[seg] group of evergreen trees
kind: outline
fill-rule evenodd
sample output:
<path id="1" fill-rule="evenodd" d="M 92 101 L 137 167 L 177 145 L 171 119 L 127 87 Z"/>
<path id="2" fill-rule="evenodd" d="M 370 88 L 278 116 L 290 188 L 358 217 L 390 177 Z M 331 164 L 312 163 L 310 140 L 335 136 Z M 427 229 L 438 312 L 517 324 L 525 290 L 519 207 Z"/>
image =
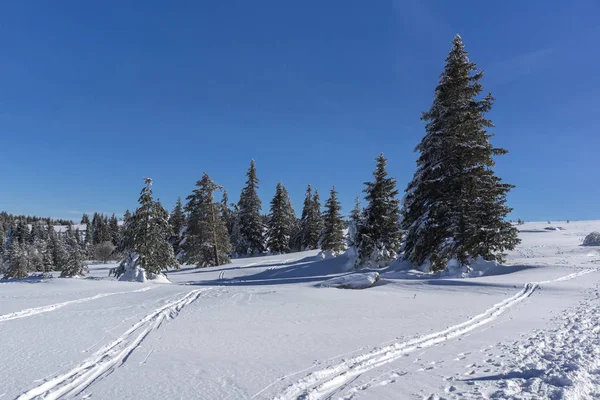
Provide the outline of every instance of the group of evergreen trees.
<path id="1" fill-rule="evenodd" d="M 259 182 L 255 162 L 251 161 L 246 183 L 237 203 L 229 203 L 228 194 L 205 173 L 197 182 L 185 205 L 179 199 L 170 215 L 152 195 L 152 180 L 147 177 L 140 196 L 138 209 L 131 215 L 127 210 L 121 230 L 114 214 L 111 218 L 95 213 L 91 222 L 86 214 L 81 221 L 87 227 L 84 235 L 76 231 L 59 238 L 49 224 L 23 218 L 13 218 L 8 228 L 0 214 L 0 249 L 8 266 L 6 277 L 24 277 L 28 271 L 62 269 L 68 275 L 81 273 L 85 251 L 103 243 L 111 243 L 120 252 L 128 252 L 135 265 L 145 269 L 147 274 L 159 274 L 164 269 L 178 267 L 179 261 L 203 267 L 229 263 L 231 257 L 269 253 L 278 254 L 318 248 L 340 254 L 348 245 L 357 248 L 357 267 L 383 267 L 398 259 L 403 242 L 404 258 L 417 266 L 428 265 L 432 271 L 444 270 L 451 258 L 468 267 L 469 260 L 481 257 L 502 262 L 505 250 L 514 248 L 518 244 L 517 231 L 505 218 L 511 209 L 505 205 L 507 193 L 514 186 L 503 183 L 494 173 L 494 156 L 506 154 L 506 150 L 492 146 L 489 140 L 492 136 L 485 130 L 494 126 L 484 115 L 490 110 L 494 99 L 490 94 L 480 99 L 482 74 L 468 58 L 461 38 L 457 35 L 454 40 L 431 107 L 421 118 L 427 122 L 425 136 L 415 150 L 419 153 L 416 173 L 407 187 L 401 209 L 395 179 L 387 175 L 387 160 L 382 154 L 377 158 L 373 182 L 365 182 L 364 197 L 366 205 L 361 211 L 359 197 L 347 223 L 344 219 L 336 191 L 333 187 L 322 211 L 318 192 L 308 185 L 301 216 L 297 218 L 287 190 L 279 181 L 267 215 L 261 215 L 262 202 L 258 195 Z M 221 201 L 214 200 L 216 191 L 223 191 Z M 61 250 L 63 241 L 70 250 Z M 26 222 L 34 222 L 30 232 Z M 117 275 L 125 272 L 122 266 Z M 348 225 L 348 236 L 343 234 Z"/>

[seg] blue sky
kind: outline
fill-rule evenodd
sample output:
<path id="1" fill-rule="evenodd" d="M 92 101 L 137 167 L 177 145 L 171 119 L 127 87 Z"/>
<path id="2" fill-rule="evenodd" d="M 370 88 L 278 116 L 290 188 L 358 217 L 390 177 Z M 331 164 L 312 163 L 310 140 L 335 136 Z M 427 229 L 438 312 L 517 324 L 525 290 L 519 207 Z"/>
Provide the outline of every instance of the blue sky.
<path id="1" fill-rule="evenodd" d="M 498 158 L 497 173 L 506 181 L 517 185 L 509 197 L 514 216 L 529 220 L 599 218 L 600 66 L 600 3 L 595 0 L 570 2 L 539 0 L 494 2 L 472 1 L 455 2 L 411 0 L 385 1 L 270 1 L 205 2 L 119 1 L 4 2 L 0 5 L 2 61 L 0 65 L 0 208 L 9 212 L 78 219 L 83 211 L 119 214 L 135 207 L 143 176 L 153 177 L 155 193 L 170 209 L 178 195 L 185 199 L 204 171 L 229 191 L 231 201 L 238 200 L 250 159 L 256 159 L 265 213 L 279 179 L 286 185 L 299 212 L 307 183 L 319 188 L 323 198 L 335 183 L 347 213 L 374 168 L 374 158 L 383 151 L 389 159 L 389 170 L 403 191 L 416 168 L 414 148 L 425 132 L 419 114 L 428 108 L 453 36 L 460 32 L 472 60 L 485 71 L 484 88 L 498 99 L 489 116 L 495 124 L 493 144 L 509 149 L 509 155 Z"/>

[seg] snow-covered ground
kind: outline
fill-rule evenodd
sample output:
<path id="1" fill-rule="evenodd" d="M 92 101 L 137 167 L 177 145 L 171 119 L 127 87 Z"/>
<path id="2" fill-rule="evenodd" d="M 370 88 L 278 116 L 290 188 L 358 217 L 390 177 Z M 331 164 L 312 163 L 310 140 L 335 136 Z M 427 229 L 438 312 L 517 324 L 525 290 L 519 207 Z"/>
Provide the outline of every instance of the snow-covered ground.
<path id="1" fill-rule="evenodd" d="M 239 259 L 226 266 L 203 269 L 185 268 L 169 274 L 172 284 L 118 282 L 107 277 L 111 264 L 93 266 L 85 279 L 32 278 L 22 281 L 0 281 L 0 399 L 72 398 L 111 399 L 360 399 L 551 398 L 589 399 L 600 398 L 600 247 L 581 246 L 585 234 L 600 230 L 600 220 L 551 224 L 565 230 L 546 230 L 548 223 L 527 223 L 519 227 L 523 243 L 509 255 L 508 266 L 486 267 L 477 278 L 434 277 L 393 267 L 390 271 L 380 271 L 380 280 L 365 290 L 348 290 L 329 287 L 322 282 L 343 274 L 348 260 L 343 257 L 322 260 L 314 251 L 279 256 Z"/>

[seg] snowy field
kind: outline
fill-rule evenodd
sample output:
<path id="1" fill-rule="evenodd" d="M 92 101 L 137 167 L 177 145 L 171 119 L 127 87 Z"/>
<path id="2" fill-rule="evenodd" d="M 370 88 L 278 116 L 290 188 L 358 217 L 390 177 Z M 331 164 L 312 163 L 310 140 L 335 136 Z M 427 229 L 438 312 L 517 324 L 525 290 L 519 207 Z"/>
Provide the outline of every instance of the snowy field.
<path id="1" fill-rule="evenodd" d="M 400 269 L 398 265 L 380 273 L 380 279 L 364 291 L 340 289 L 322 283 L 343 274 L 346 258 L 320 260 L 315 251 L 285 255 L 233 260 L 233 264 L 205 269 L 184 268 L 168 274 L 173 284 L 125 283 L 106 277 L 111 264 L 93 265 L 86 279 L 29 279 L 22 281 L 0 281 L 0 399 L 76 398 L 85 399 L 474 399 L 486 398 L 549 399 L 600 399 L 600 247 L 581 246 L 585 234 L 600 230 L 600 221 L 562 222 L 519 225 L 522 244 L 510 254 L 507 266 L 494 267 L 473 278 L 434 277 Z M 549 226 L 565 230 L 544 230 Z"/>

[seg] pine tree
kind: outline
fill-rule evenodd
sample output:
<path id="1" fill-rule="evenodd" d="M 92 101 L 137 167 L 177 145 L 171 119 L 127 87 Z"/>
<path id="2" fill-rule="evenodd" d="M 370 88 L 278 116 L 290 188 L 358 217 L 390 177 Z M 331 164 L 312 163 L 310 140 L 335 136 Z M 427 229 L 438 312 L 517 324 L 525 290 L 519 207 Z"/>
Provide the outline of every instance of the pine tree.
<path id="1" fill-rule="evenodd" d="M 8 279 L 12 278 L 19 279 L 28 278 L 28 263 L 27 256 L 23 249 L 23 245 L 17 240 L 12 240 L 8 253 L 6 270 L 3 278 Z"/>
<path id="2" fill-rule="evenodd" d="M 511 209 L 505 205 L 506 195 L 513 186 L 503 183 L 493 172 L 494 162 L 493 157 L 508 153 L 505 149 L 493 147 L 489 140 L 492 136 L 485 129 L 493 127 L 492 122 L 484 117 L 491 108 L 494 100 L 490 93 L 480 100 L 478 96 L 482 91 L 481 79 L 483 75 L 468 58 L 461 38 L 458 34 L 454 39 L 429 112 L 423 113 L 422 119 L 427 122 L 425 136 L 415 150 L 420 153 L 417 163 L 417 170 L 406 190 L 403 212 L 403 228 L 407 231 L 405 257 L 415 265 L 422 265 L 428 261 L 433 272 L 445 269 L 449 260 L 454 259 L 467 268 L 469 260 L 480 256 L 487 260 L 503 261 L 505 255 L 502 251 L 512 249 L 518 244 L 517 231 L 505 218 Z"/>
<path id="3" fill-rule="evenodd" d="M 65 264 L 61 271 L 60 277 L 66 278 L 67 277 L 83 276 L 88 272 L 88 268 L 84 261 L 83 252 L 79 244 L 74 236 L 69 236 L 66 244 L 68 249 L 68 256 Z"/>
<path id="4" fill-rule="evenodd" d="M 319 240 L 322 228 L 322 219 L 318 191 L 313 194 L 311 185 L 309 184 L 306 191 L 300 223 L 300 248 L 303 250 L 315 249 L 319 247 Z"/>
<path id="5" fill-rule="evenodd" d="M 196 188 L 187 198 L 188 202 L 185 207 L 189 217 L 183 248 L 185 252 L 185 262 L 193 263 L 198 267 L 217 266 L 230 262 L 229 255 L 231 248 L 226 223 L 222 218 L 221 203 L 214 202 L 214 191 L 223 189 L 211 180 L 208 174 L 204 173 L 203 178 L 196 183 Z"/>
<path id="6" fill-rule="evenodd" d="M 68 257 L 68 253 L 63 239 L 58 236 L 53 226 L 49 224 L 47 228 L 48 236 L 47 247 L 52 259 L 51 265 L 47 264 L 46 268 L 52 267 L 52 269 L 61 270 L 66 264 Z"/>
<path id="7" fill-rule="evenodd" d="M 180 267 L 174 256 L 172 247 L 167 240 L 171 232 L 168 220 L 169 213 L 162 207 L 159 201 L 154 201 L 152 189 L 152 179 L 144 178 L 145 185 L 140 194 L 139 207 L 126 223 L 128 224 L 125 243 L 130 253 L 126 260 L 133 261 L 126 266 L 135 271 L 138 267 L 144 269 L 146 278 L 151 279 L 156 275 L 162 274 L 163 269 Z M 124 263 L 115 271 L 117 277 L 126 272 L 126 267 Z"/>
<path id="8" fill-rule="evenodd" d="M 115 246 L 118 242 L 119 238 L 119 231 L 118 220 L 115 215 L 114 212 L 110 218 L 109 217 L 108 224 L 108 229 L 110 236 L 110 240 Z"/>
<path id="9" fill-rule="evenodd" d="M 82 216 L 82 218 L 80 224 L 84 224 L 89 225 L 90 223 L 89 217 L 88 214 L 84 213 Z"/>
<path id="10" fill-rule="evenodd" d="M 21 218 L 18 222 L 15 230 L 11 236 L 11 241 L 13 240 L 17 240 L 21 245 L 29 241 L 29 228 L 25 219 L 26 218 Z"/>
<path id="11" fill-rule="evenodd" d="M 330 192 L 330 196 L 325 205 L 325 209 L 323 216 L 324 228 L 321 243 L 321 249 L 325 251 L 331 251 L 337 254 L 345 250 L 344 235 L 344 224 L 341 212 L 341 204 L 337 197 L 337 192 L 333 186 Z"/>
<path id="12" fill-rule="evenodd" d="M 386 169 L 387 159 L 381 154 L 376 158 L 377 164 L 374 174 L 374 182 L 366 182 L 364 191 L 367 204 L 359 225 L 357 246 L 359 254 L 357 266 L 378 267 L 386 266 L 396 259 L 401 242 L 401 236 L 399 224 L 400 215 L 398 195 L 395 178 L 388 177 Z"/>
<path id="13" fill-rule="evenodd" d="M 293 224 L 296 218 L 288 192 L 280 181 L 276 188 L 276 193 L 271 202 L 270 217 L 268 228 L 268 246 L 270 251 L 274 254 L 281 254 L 290 252 L 290 243 Z"/>
<path id="14" fill-rule="evenodd" d="M 0 260 L 5 253 L 6 249 L 6 236 L 3 227 L 0 227 Z"/>
<path id="15" fill-rule="evenodd" d="M 359 228 L 362 216 L 360 205 L 360 196 L 357 195 L 355 199 L 355 203 L 353 208 L 350 214 L 349 219 L 348 233 L 347 240 L 348 246 L 357 246 L 358 242 L 358 228 Z"/>
<path id="16" fill-rule="evenodd" d="M 239 210 L 239 220 L 241 237 L 244 243 L 244 252 L 247 254 L 259 254 L 265 252 L 264 237 L 264 232 L 265 228 L 263 222 L 260 212 L 261 208 L 261 201 L 257 193 L 258 185 L 259 181 L 257 177 L 255 163 L 252 159 L 250 167 L 247 173 L 247 178 L 246 185 L 242 190 L 238 204 Z"/>
<path id="17" fill-rule="evenodd" d="M 186 217 L 184 213 L 182 202 L 179 196 L 175 205 L 169 217 L 169 223 L 171 228 L 172 234 L 169 239 L 169 243 L 172 245 L 175 256 L 177 257 L 179 253 L 180 249 L 180 243 L 183 237 L 182 229 L 186 226 Z"/>
<path id="18" fill-rule="evenodd" d="M 86 225 L 85 236 L 85 248 L 88 249 L 93 245 L 93 232 L 92 225 L 89 221 L 89 217 Z M 86 213 L 84 215 L 87 217 Z"/>

